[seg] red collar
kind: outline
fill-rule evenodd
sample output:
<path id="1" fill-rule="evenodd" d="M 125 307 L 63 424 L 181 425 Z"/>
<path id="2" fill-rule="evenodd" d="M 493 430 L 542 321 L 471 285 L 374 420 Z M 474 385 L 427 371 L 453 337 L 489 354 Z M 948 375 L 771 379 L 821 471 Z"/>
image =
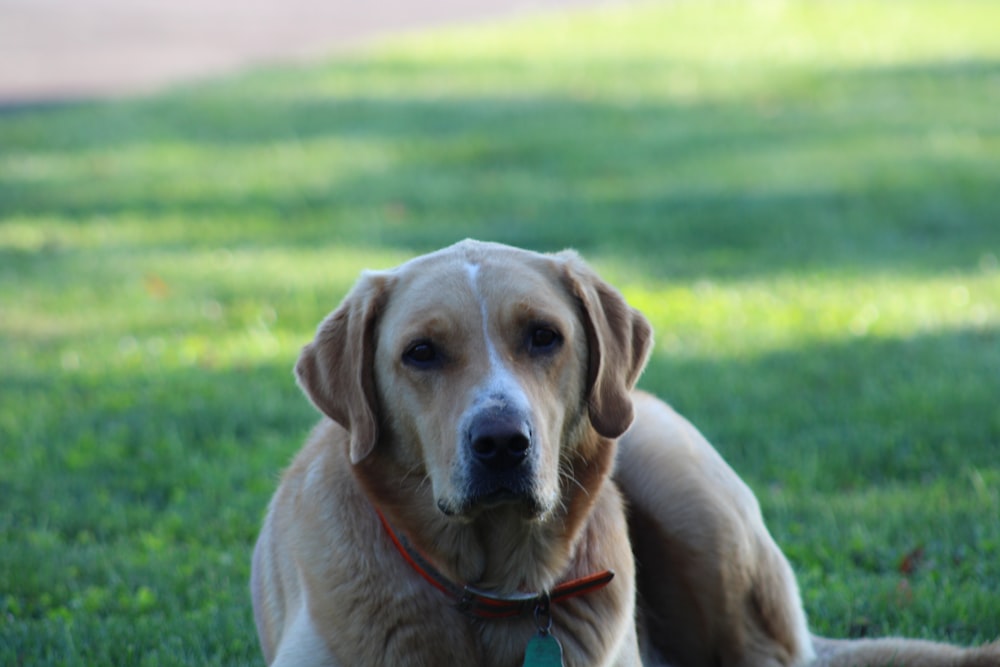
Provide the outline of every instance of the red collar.
<path id="1" fill-rule="evenodd" d="M 560 584 L 550 591 L 521 593 L 505 596 L 495 595 L 468 585 L 461 586 L 449 580 L 441 573 L 401 535 L 396 533 L 379 509 L 375 508 L 382 525 L 396 548 L 409 565 L 429 583 L 450 598 L 461 611 L 477 617 L 491 619 L 509 618 L 535 611 L 549 603 L 559 602 L 599 590 L 609 584 L 615 575 L 611 569 Z"/>

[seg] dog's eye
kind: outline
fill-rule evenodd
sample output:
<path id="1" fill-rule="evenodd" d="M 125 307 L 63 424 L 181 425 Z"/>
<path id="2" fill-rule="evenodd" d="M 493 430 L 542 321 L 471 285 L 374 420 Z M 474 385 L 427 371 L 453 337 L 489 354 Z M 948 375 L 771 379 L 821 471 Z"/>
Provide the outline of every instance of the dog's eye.
<path id="1" fill-rule="evenodd" d="M 419 341 L 410 345 L 403 354 L 403 361 L 408 364 L 420 368 L 426 368 L 435 364 L 438 360 L 438 353 L 434 345 L 427 341 Z"/>
<path id="2" fill-rule="evenodd" d="M 547 327 L 537 327 L 531 332 L 530 343 L 532 350 L 538 352 L 550 351 L 557 347 L 562 340 L 562 338 L 559 333 Z"/>

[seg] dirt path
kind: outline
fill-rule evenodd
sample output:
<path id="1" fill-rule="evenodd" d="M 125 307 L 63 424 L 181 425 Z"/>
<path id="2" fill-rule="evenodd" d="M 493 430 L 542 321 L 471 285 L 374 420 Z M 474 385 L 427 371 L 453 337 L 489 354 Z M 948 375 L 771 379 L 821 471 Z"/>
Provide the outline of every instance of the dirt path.
<path id="1" fill-rule="evenodd" d="M 384 35 L 450 23 L 475 22 L 529 12 L 596 4 L 599 0 L 221 0 L 0 0 L 0 104 L 28 104 L 122 95 L 154 90 L 175 82 L 232 71 L 255 63 L 315 57 L 347 48 Z"/>

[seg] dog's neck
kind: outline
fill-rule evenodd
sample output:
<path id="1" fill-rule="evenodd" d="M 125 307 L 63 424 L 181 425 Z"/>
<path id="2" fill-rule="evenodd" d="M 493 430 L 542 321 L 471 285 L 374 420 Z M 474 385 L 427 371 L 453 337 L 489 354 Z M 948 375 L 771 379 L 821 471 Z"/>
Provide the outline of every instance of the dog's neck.
<path id="1" fill-rule="evenodd" d="M 466 521 L 445 516 L 437 508 L 429 486 L 420 471 L 392 476 L 396 483 L 387 486 L 384 472 L 391 463 L 387 461 L 373 461 L 371 469 L 382 470 L 380 475 L 366 475 L 368 466 L 362 465 L 354 471 L 370 502 L 446 577 L 463 585 L 471 585 L 503 595 L 551 589 L 559 580 L 586 575 L 596 565 L 577 562 L 577 546 L 586 536 L 588 516 L 610 474 L 614 453 L 614 444 L 595 435 L 582 449 L 587 463 L 570 464 L 562 477 L 561 502 L 557 508 L 541 519 L 526 518 L 522 509 L 514 505 L 491 508 Z"/>
<path id="2" fill-rule="evenodd" d="M 461 522 L 441 516 L 423 517 L 424 528 L 417 527 L 411 534 L 419 535 L 418 547 L 431 558 L 434 563 L 453 580 L 505 595 L 550 588 L 559 578 L 570 557 L 556 516 L 543 521 L 526 520 L 515 508 L 499 507 L 484 512 L 469 522 Z"/>

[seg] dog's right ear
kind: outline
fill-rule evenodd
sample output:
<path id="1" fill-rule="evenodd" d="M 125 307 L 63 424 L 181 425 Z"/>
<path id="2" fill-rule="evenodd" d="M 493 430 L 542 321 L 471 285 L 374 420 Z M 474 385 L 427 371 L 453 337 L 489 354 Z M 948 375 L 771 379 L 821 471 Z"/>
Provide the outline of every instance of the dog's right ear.
<path id="1" fill-rule="evenodd" d="M 374 363 L 376 324 L 389 292 L 390 280 L 389 274 L 366 272 L 336 310 L 321 323 L 313 341 L 303 348 L 295 368 L 298 383 L 316 407 L 350 432 L 350 461 L 356 464 L 370 454 L 378 438 L 378 411 L 374 379 Z"/>

